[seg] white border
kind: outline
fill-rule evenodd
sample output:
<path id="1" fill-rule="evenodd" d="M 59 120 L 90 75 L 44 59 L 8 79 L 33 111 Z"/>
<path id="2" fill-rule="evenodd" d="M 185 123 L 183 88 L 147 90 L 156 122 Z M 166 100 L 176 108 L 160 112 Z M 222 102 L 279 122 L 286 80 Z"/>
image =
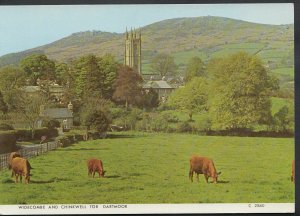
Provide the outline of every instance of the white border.
<path id="1" fill-rule="evenodd" d="M 17 215 L 38 214 L 108 214 L 122 214 L 163 213 L 295 213 L 295 203 L 244 203 L 242 204 L 62 204 L 46 205 L 42 204 L 30 205 L 0 205 L 0 214 L 8 215 L 19 214 Z"/>

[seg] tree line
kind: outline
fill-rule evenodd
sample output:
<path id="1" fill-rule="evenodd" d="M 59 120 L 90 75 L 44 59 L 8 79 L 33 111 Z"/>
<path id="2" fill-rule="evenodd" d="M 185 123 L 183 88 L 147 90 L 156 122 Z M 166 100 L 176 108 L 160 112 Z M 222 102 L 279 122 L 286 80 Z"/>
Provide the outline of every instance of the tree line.
<path id="1" fill-rule="evenodd" d="M 2 119 L 23 119 L 31 124 L 32 131 L 39 116 L 39 109 L 41 105 L 58 106 L 66 106 L 70 100 L 74 104 L 74 123 L 105 130 L 98 125 L 102 122 L 108 123 L 112 121 L 113 116 L 111 107 L 116 106 L 123 107 L 126 112 L 119 112 L 127 115 L 132 107 L 136 107 L 146 111 L 155 112 L 166 109 L 177 110 L 188 114 L 191 122 L 195 113 L 205 114 L 208 129 L 225 130 L 244 128 L 252 128 L 256 125 L 266 125 L 272 130 L 287 130 L 293 127 L 294 117 L 293 104 L 284 106 L 276 113 L 272 115 L 271 110 L 271 96 L 280 90 L 278 79 L 271 74 L 257 57 L 242 52 L 224 58 L 212 59 L 206 64 L 198 57 L 192 57 L 185 68 L 185 85 L 172 93 L 165 104 L 160 104 L 157 93 L 152 90 L 146 92 L 143 88 L 143 78 L 133 69 L 119 64 L 113 56 L 108 54 L 100 57 L 93 55 L 83 56 L 68 63 L 63 63 L 52 61 L 42 54 L 35 54 L 24 58 L 18 66 L 7 66 L 0 69 L 0 112 L 2 112 Z M 151 69 L 163 76 L 176 73 L 177 67 L 172 56 L 165 54 L 159 54 L 152 60 Z M 56 101 L 50 94 L 50 87 L 54 82 L 65 87 L 65 92 L 60 101 Z M 27 97 L 22 87 L 30 85 L 40 87 L 41 91 L 39 95 Z M 130 118 L 132 123 L 142 119 L 134 119 L 137 115 L 133 113 Z M 125 124 L 129 121 L 128 118 L 124 118 Z"/>

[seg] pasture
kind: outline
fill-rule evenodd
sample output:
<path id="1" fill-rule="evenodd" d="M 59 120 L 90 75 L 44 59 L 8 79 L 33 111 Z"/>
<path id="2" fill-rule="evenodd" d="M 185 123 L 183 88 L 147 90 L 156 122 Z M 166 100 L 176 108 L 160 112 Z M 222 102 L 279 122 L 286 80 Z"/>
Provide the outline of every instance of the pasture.
<path id="1" fill-rule="evenodd" d="M 30 159 L 32 170 L 31 184 L 15 184 L 8 170 L 0 172 L 0 204 L 40 204 L 93 203 L 136 203 L 140 204 L 161 203 L 244 203 L 253 202 L 258 203 L 262 202 L 269 203 L 289 203 L 294 202 L 294 184 L 290 182 L 291 162 L 294 157 L 294 138 L 254 138 L 201 136 L 185 134 L 159 134 L 128 132 L 114 133 L 112 138 L 77 143 L 69 147 L 57 149 L 46 154 Z M 190 156 L 195 153 L 213 158 L 217 171 L 221 171 L 218 184 L 206 184 L 204 177 L 200 174 L 200 183 L 195 180 L 192 184 L 188 177 Z M 102 159 L 106 174 L 105 178 L 88 178 L 86 160 L 93 157 Z"/>

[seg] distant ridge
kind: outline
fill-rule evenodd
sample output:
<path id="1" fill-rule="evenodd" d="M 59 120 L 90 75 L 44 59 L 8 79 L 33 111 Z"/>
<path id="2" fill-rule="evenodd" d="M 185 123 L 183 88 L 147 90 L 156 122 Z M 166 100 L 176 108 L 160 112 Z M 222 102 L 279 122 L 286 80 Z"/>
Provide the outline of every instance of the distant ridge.
<path id="1" fill-rule="evenodd" d="M 197 55 L 206 60 L 215 57 L 219 57 L 237 51 L 245 50 L 253 54 L 256 53 L 262 57 L 265 62 L 274 61 L 279 61 L 287 66 L 291 65 L 293 61 L 294 39 L 294 25 L 270 25 L 253 23 L 229 18 L 209 16 L 203 17 L 179 18 L 164 20 L 142 27 L 142 55 L 146 73 L 148 69 L 147 65 L 154 55 L 163 52 L 170 53 L 174 56 L 177 63 L 183 67 L 191 56 Z M 51 59 L 61 62 L 68 62 L 80 56 L 88 54 L 93 54 L 101 56 L 107 53 L 113 54 L 121 62 L 123 57 L 124 45 L 124 34 L 96 31 L 88 31 L 74 33 L 55 42 L 20 52 L 8 54 L 0 57 L 0 66 L 12 64 L 17 65 L 21 59 L 28 55 L 35 53 L 44 53 Z"/>

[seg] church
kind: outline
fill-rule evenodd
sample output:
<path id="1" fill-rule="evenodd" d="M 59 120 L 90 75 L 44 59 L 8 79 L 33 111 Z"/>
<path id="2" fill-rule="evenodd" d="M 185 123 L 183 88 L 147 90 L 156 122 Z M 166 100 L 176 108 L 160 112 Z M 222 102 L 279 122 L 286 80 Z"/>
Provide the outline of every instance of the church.
<path id="1" fill-rule="evenodd" d="M 168 82 L 167 81 L 165 77 L 158 78 L 155 79 L 156 76 L 151 75 L 150 77 L 142 73 L 142 37 L 141 30 L 138 31 L 130 29 L 132 30 L 129 33 L 126 28 L 125 38 L 124 57 L 124 65 L 128 66 L 132 68 L 136 71 L 143 77 L 144 81 L 143 87 L 146 91 L 152 89 L 157 92 L 159 98 L 162 102 L 166 102 L 165 101 L 170 94 L 170 93 L 174 91 L 178 86 L 172 84 Z M 151 79 L 146 79 L 149 78 Z"/>

